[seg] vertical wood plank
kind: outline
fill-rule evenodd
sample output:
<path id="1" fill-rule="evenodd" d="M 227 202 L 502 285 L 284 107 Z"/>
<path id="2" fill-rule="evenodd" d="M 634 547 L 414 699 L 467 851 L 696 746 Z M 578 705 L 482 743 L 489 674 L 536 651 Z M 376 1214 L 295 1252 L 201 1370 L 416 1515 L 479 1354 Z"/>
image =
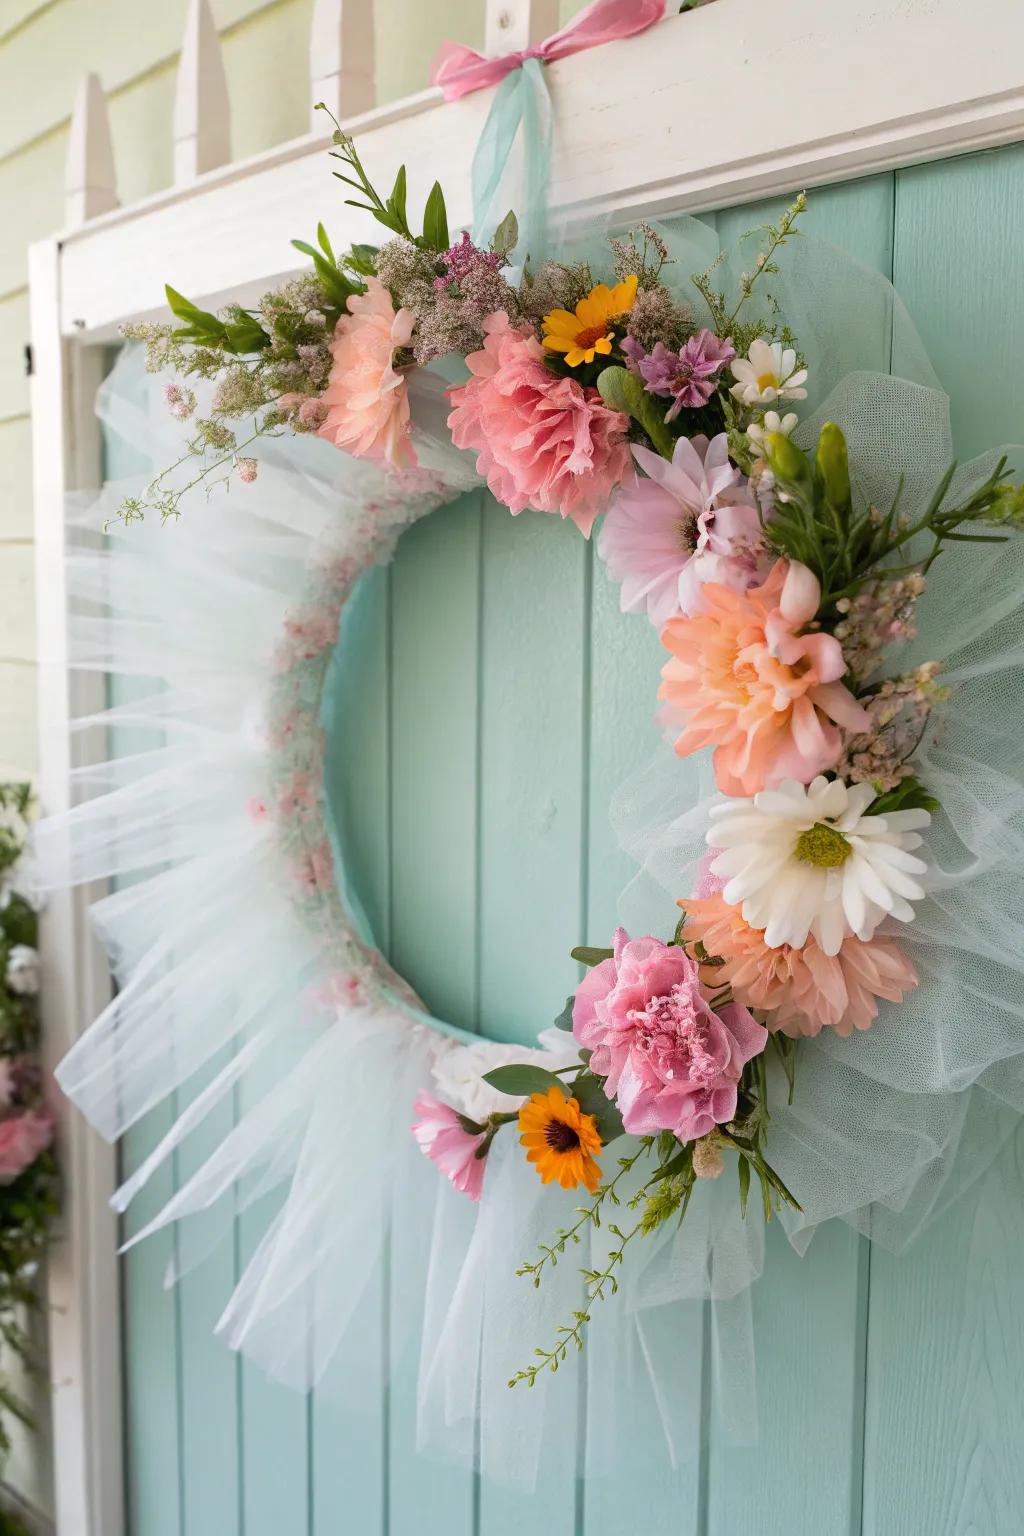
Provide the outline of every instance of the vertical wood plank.
<path id="1" fill-rule="evenodd" d="M 981 1181 L 899 1260 L 875 1249 L 872 1259 L 865 1440 L 864 1531 L 872 1536 L 969 1536 L 1008 1536 L 1021 1530 L 1024 1490 L 1020 1446 L 1024 1438 L 1024 1414 L 1020 1386 L 1024 1365 L 1022 1146 L 1019 1135 Z M 1020 436 L 1020 402 L 1024 394 L 1024 313 L 1019 276 L 1019 254 L 1024 227 L 1024 147 L 1014 147 L 901 172 L 897 175 L 894 279 L 951 399 L 955 449 L 964 458 Z"/>
<path id="2" fill-rule="evenodd" d="M 596 1309 L 582 1366 L 585 1372 L 587 1419 L 593 1438 L 584 1470 L 582 1528 L 587 1536 L 618 1536 L 625 1530 L 642 1530 L 645 1536 L 699 1536 L 700 1460 L 704 1317 L 702 1306 L 659 1308 L 643 1316 L 643 1337 L 615 1299 Z M 595 550 L 591 631 L 590 750 L 585 765 L 589 780 L 586 928 L 579 942 L 607 946 L 620 919 L 618 898 L 637 870 L 631 858 L 619 848 L 609 821 L 609 804 L 616 791 L 659 752 L 671 753 L 654 724 L 656 683 L 664 655 L 656 629 L 642 616 L 619 611 L 619 588 L 609 577 Z M 628 1442 L 611 1440 L 603 1426 L 616 1387 L 627 1373 L 639 1387 L 629 1406 Z M 668 894 L 653 906 L 645 930 L 667 937 L 676 923 Z M 660 1400 L 651 1389 L 644 1361 L 644 1348 L 654 1349 L 661 1384 L 669 1383 L 668 1395 Z M 669 1459 L 663 1419 L 669 1422 L 677 1457 L 676 1466 Z"/>
<path id="3" fill-rule="evenodd" d="M 179 1251 L 187 1255 L 192 1244 L 200 1258 L 194 1269 L 183 1263 L 185 1272 L 178 1286 L 182 1528 L 182 1536 L 202 1536 L 207 1529 L 235 1532 L 240 1526 L 240 1455 L 239 1428 L 240 1360 L 213 1332 L 238 1279 L 237 1228 L 228 1201 L 192 1217 L 178 1237 Z M 235 1123 L 233 1095 L 228 1095 L 178 1149 L 175 1158 L 176 1183 L 182 1187 L 231 1131 Z M 177 1094 L 182 1110 L 230 1060 L 230 1050 L 220 1053 Z"/>
<path id="4" fill-rule="evenodd" d="M 745 1526 L 769 1536 L 800 1530 L 814 1531 L 816 1536 L 844 1536 L 859 1523 L 863 1397 L 863 1341 L 867 1303 L 867 1256 L 864 1240 L 842 1223 L 832 1223 L 816 1234 L 807 1257 L 798 1259 L 776 1226 L 767 1233 L 765 1271 L 753 1290 L 754 1332 L 757 1343 L 759 1443 L 740 1452 L 723 1430 L 714 1391 L 708 1471 L 708 1528 L 715 1531 Z M 892 245 L 892 178 L 888 175 L 810 192 L 804 229 L 850 252 L 865 264 L 890 276 Z M 719 213 L 716 223 L 723 245 L 778 214 L 784 199 Z M 888 370 L 888 347 L 882 346 L 875 366 Z"/>
<path id="5" fill-rule="evenodd" d="M 539 42 L 557 30 L 559 23 L 559 0 L 486 0 L 485 27 L 485 50 L 488 55 L 500 55 L 524 49 L 530 44 Z"/>
<path id="6" fill-rule="evenodd" d="M 525 513 L 515 518 L 488 497 L 484 523 L 484 576 L 481 632 L 480 859 L 481 1020 L 484 1034 L 531 1043 L 559 1012 L 577 974 L 568 950 L 578 941 L 586 879 L 585 816 L 590 703 L 589 684 L 590 549 L 572 525 L 546 515 Z M 577 1409 L 580 1379 L 576 1370 L 541 1384 L 547 1423 L 536 1490 L 529 1492 L 482 1483 L 479 1536 L 510 1536 L 525 1529 L 573 1532 L 577 1513 Z M 557 1391 L 560 1412 L 553 1411 L 552 1398 Z M 567 1213 L 578 1202 L 566 1195 Z"/>
<path id="7" fill-rule="evenodd" d="M 65 180 L 65 215 L 67 226 L 73 227 L 117 207 L 116 177 L 106 101 L 98 76 L 90 72 L 81 77 L 73 108 L 68 141 Z"/>
<path id="8" fill-rule="evenodd" d="M 174 155 L 174 179 L 176 183 L 188 182 L 204 172 L 225 163 L 230 158 L 230 119 L 227 84 L 219 38 L 207 0 L 189 0 L 176 84 L 173 123 Z"/>
<path id="9" fill-rule="evenodd" d="M 474 1029 L 477 1017 L 477 725 L 481 511 L 484 496 L 476 491 L 410 529 L 402 538 L 392 571 L 390 808 L 391 812 L 391 959 L 437 1016 Z M 451 1536 L 474 1536 L 474 1474 L 416 1449 L 417 1340 L 408 1320 L 419 1315 L 425 1280 L 409 1220 L 398 1217 L 402 1202 L 396 1198 L 390 1253 L 390 1390 L 387 1406 L 387 1513 L 390 1531 L 417 1530 L 427 1509 L 432 1522 Z"/>
<path id="10" fill-rule="evenodd" d="M 175 1232 L 166 1228 L 127 1252 L 122 1262 L 123 1314 L 126 1339 L 125 1382 L 126 1472 L 128 1515 L 132 1531 L 139 1536 L 182 1536 L 179 1351 L 180 1339 L 177 1292 L 164 1287 L 165 1275 L 174 1255 Z M 175 1117 L 174 1095 L 129 1131 L 122 1142 L 122 1171 L 126 1177 L 144 1161 L 168 1131 Z M 153 1219 L 174 1193 L 173 1165 L 167 1162 L 134 1201 L 122 1224 L 124 1242 Z"/>

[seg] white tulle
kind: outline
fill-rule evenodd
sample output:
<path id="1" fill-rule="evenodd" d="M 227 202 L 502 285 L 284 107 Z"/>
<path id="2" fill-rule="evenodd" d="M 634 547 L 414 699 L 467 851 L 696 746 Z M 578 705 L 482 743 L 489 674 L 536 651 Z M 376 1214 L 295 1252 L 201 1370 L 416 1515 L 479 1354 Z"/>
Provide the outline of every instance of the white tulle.
<path id="1" fill-rule="evenodd" d="M 110 761 L 80 772 L 81 805 L 41 827 L 37 846 L 44 885 L 111 879 L 117 888 L 92 909 L 121 990 L 60 1068 L 61 1087 L 106 1137 L 113 1138 L 202 1069 L 203 1086 L 161 1144 L 117 1195 L 120 1209 L 227 1094 L 244 1107 L 231 1131 L 146 1230 L 180 1220 L 179 1269 L 199 1260 L 210 1242 L 187 1219 L 216 1206 L 225 1233 L 237 1212 L 274 1187 L 284 1198 L 218 1326 L 230 1344 L 297 1389 L 316 1385 L 349 1348 L 357 1307 L 388 1242 L 399 1252 L 408 1348 L 418 1351 L 420 1437 L 498 1477 L 533 1481 L 544 1454 L 574 1455 L 577 1388 L 571 1367 L 529 1392 L 505 1384 L 580 1303 L 580 1281 L 571 1253 L 536 1291 L 514 1271 L 565 1223 L 565 1197 L 542 1186 L 509 1137 L 495 1144 L 478 1208 L 443 1182 L 408 1135 L 414 1097 L 424 1087 L 467 1085 L 488 1048 L 426 1014 L 377 954 L 336 845 L 333 882 L 295 883 L 295 870 L 327 823 L 320 781 L 313 818 L 284 832 L 256 810 L 274 802 L 285 773 L 318 771 L 316 715 L 330 648 L 295 667 L 281 666 L 281 634 L 340 584 L 339 605 L 354 585 L 349 567 L 387 558 L 402 527 L 473 482 L 466 464 L 446 446 L 436 395 L 419 406 L 436 414 L 418 445 L 431 477 L 401 496 L 375 471 L 314 440 L 280 437 L 262 453 L 257 483 L 191 506 L 180 524 L 98 530 L 123 496 L 176 454 L 179 434 L 136 356 L 125 354 L 100 395 L 107 432 L 145 450 L 138 480 L 107 486 L 99 502 L 74 513 L 82 538 L 71 558 L 74 664 L 137 680 L 131 698 L 80 728 L 110 734 Z M 944 807 L 929 828 L 929 893 L 902 939 L 921 972 L 921 988 L 864 1034 L 803 1042 L 793 1105 L 775 1079 L 769 1157 L 804 1208 L 783 1218 L 801 1252 L 819 1223 L 836 1215 L 887 1244 L 901 1246 L 984 1170 L 1024 1109 L 1024 932 L 1021 925 L 1024 543 L 940 559 L 920 608 L 920 634 L 893 669 L 939 658 L 956 690 L 922 748 L 921 773 Z M 636 1245 L 617 1300 L 600 1311 L 589 1361 L 586 1467 L 608 1468 L 642 1402 L 672 1460 L 694 1420 L 702 1357 L 680 1346 L 684 1302 L 714 1301 L 706 1320 L 708 1351 L 736 1437 L 756 1434 L 755 1350 L 748 1289 L 764 1265 L 763 1221 L 739 1216 L 734 1178 L 698 1185 L 686 1221 Z M 884 502 L 903 475 L 907 510 L 922 504 L 951 456 L 948 407 L 901 305 L 885 281 L 806 241 L 776 288 L 810 365 L 813 416 L 797 430 L 805 444 L 830 417 L 847 430 L 858 493 Z M 712 787 L 708 761 L 678 761 L 667 746 L 649 771 L 618 794 L 612 815 L 641 872 L 623 898 L 623 919 L 635 932 L 671 929 L 674 900 L 692 891 Z M 707 263 L 712 233 L 689 220 L 673 238 L 682 274 Z M 587 1235 L 578 1262 L 595 1264 L 610 1246 L 603 1230 Z M 295 706 L 298 740 L 281 747 L 282 709 Z M 987 470 L 988 460 L 960 471 L 961 487 Z M 377 533 L 367 537 L 366 506 L 376 507 Z"/>

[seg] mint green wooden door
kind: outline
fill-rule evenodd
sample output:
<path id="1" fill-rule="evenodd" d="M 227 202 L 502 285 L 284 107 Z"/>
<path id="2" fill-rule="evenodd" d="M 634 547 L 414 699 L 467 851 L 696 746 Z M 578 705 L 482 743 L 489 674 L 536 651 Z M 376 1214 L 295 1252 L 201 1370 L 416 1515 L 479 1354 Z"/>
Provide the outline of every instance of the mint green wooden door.
<path id="1" fill-rule="evenodd" d="M 124 1265 L 128 1462 L 133 1536 L 623 1536 L 724 1536 L 1019 1536 L 1024 1528 L 1024 1196 L 1018 1141 L 909 1256 L 896 1260 L 839 1224 L 818 1234 L 804 1261 L 772 1230 L 766 1272 L 753 1297 L 759 1352 L 760 1444 L 741 1449 L 702 1425 L 715 1423 L 707 1317 L 696 1307 L 665 1320 L 665 1346 L 704 1364 L 704 1389 L 683 1417 L 680 1465 L 668 1470 L 656 1440 L 653 1404 L 638 1403 L 629 1482 L 607 1478 L 573 1454 L 574 1424 L 527 1499 L 415 1454 L 414 1363 L 399 1357 L 395 1319 L 419 1306 L 418 1279 L 396 1241 L 363 1306 L 358 1360 L 328 1392 L 304 1399 L 268 1384 L 211 1338 L 212 1326 L 268 1215 L 251 1211 L 206 1264 L 170 1293 L 160 1288 L 173 1234 L 131 1250 Z M 610 793 L 657 749 L 651 703 L 660 647 L 648 624 L 624 617 L 591 547 L 558 520 L 527 514 L 513 520 L 479 491 L 408 532 L 392 569 L 373 576 L 356 615 L 361 666 L 337 669 L 331 685 L 361 720 L 356 753 L 328 752 L 330 790 L 358 864 L 362 896 L 385 949 L 437 1014 L 495 1036 L 527 1040 L 550 1019 L 575 978 L 565 950 L 579 937 L 605 942 L 629 868 L 606 823 Z M 813 192 L 807 226 L 893 278 L 953 400 L 958 449 L 964 457 L 1020 435 L 1024 399 L 1024 146 Z M 132 1229 L 143 1222 L 202 1153 L 191 1147 L 131 1214 Z M 173 1117 L 171 1105 L 131 1133 L 124 1160 L 134 1167 Z M 778 208 L 776 203 L 717 216 L 726 242 Z M 614 1312 L 604 1314 L 590 1356 L 611 1348 Z M 576 1408 L 580 1420 L 595 1409 L 582 1371 Z"/>

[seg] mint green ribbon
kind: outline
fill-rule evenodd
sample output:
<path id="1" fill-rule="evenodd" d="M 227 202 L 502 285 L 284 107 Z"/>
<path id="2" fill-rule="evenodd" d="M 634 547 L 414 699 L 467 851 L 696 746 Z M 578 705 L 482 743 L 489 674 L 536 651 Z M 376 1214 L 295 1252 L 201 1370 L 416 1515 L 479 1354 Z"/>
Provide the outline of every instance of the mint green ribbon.
<path id="1" fill-rule="evenodd" d="M 500 196 L 508 165 L 518 134 L 522 130 L 524 158 L 522 205 L 516 209 L 520 234 L 518 247 L 519 259 L 523 261 L 529 253 L 536 259 L 545 248 L 547 231 L 547 204 L 552 148 L 552 103 L 540 59 L 527 58 L 520 67 L 510 72 L 499 85 L 475 153 L 472 167 L 473 235 L 475 244 L 487 245 L 508 208 L 501 205 Z"/>

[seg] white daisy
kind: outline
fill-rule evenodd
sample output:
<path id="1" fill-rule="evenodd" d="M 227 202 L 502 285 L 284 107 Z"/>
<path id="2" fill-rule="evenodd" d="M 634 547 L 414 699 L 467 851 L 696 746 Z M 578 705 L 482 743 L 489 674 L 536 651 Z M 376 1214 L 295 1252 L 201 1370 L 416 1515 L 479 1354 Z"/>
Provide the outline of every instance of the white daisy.
<path id="1" fill-rule="evenodd" d="M 731 365 L 731 371 L 737 381 L 732 387 L 731 393 L 746 404 L 764 404 L 780 399 L 805 399 L 807 391 L 801 387 L 807 379 L 806 368 L 797 369 L 796 351 L 762 337 L 751 343 L 747 358 L 736 358 Z"/>
<path id="2" fill-rule="evenodd" d="M 789 437 L 798 423 L 798 415 L 791 411 L 781 418 L 776 411 L 768 410 L 760 421 L 753 422 L 746 428 L 746 434 L 756 447 L 764 451 L 767 435 L 776 433 Z"/>
<path id="3" fill-rule="evenodd" d="M 723 851 L 711 863 L 712 872 L 726 880 L 722 895 L 728 904 L 740 906 L 745 922 L 763 932 L 766 945 L 801 947 L 812 933 L 826 955 L 836 955 L 848 933 L 868 941 L 886 915 L 908 923 L 915 916 L 911 904 L 926 894 L 918 879 L 927 869 L 925 861 L 911 852 L 923 843 L 917 831 L 930 823 L 930 814 L 921 808 L 880 815 L 864 814 L 876 795 L 872 785 L 829 781 L 821 775 L 806 787 L 790 779 L 749 799 L 729 798 L 712 806 L 708 844 Z"/>

